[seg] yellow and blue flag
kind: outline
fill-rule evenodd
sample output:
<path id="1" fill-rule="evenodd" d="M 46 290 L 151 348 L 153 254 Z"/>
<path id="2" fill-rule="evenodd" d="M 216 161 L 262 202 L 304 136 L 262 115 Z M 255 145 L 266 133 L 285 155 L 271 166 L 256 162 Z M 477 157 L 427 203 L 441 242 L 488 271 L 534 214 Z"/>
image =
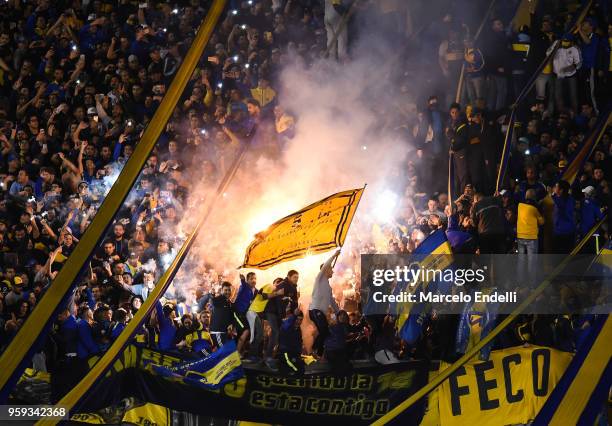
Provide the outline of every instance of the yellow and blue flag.
<path id="1" fill-rule="evenodd" d="M 599 315 L 592 324 L 587 336 L 582 343 L 559 382 L 532 423 L 534 426 L 547 425 L 593 425 L 597 417 L 605 408 L 605 403 L 612 381 L 612 348 L 609 343 L 612 339 L 612 318 L 608 315 Z"/>
<path id="2" fill-rule="evenodd" d="M 581 148 L 576 154 L 560 177 L 560 180 L 565 180 L 572 185 L 585 163 L 589 158 L 598 144 L 604 133 L 607 127 L 610 123 L 612 119 L 612 111 L 607 111 L 601 115 L 593 130 L 584 142 Z"/>
<path id="3" fill-rule="evenodd" d="M 216 389 L 230 382 L 236 381 L 244 376 L 244 372 L 236 346 L 235 341 L 229 341 L 216 351 L 207 357 L 193 361 L 188 361 L 172 367 L 168 367 L 152 363 L 147 365 L 147 369 L 153 373 L 166 378 L 173 380 L 181 381 L 186 384 L 197 386 L 208 389 Z"/>
<path id="4" fill-rule="evenodd" d="M 464 354 L 481 340 L 483 339 L 495 328 L 499 303 L 472 302 L 465 305 L 458 324 L 456 336 L 455 351 L 458 354 Z M 492 341 L 480 350 L 479 358 L 483 360 L 488 360 L 493 345 Z M 492 291 L 493 287 L 487 290 Z"/>
<path id="5" fill-rule="evenodd" d="M 431 234 L 414 250 L 413 255 L 418 259 L 423 259 L 419 263 L 418 268 L 425 270 L 443 270 L 449 267 L 452 263 L 452 251 L 451 246 L 443 230 L 437 230 Z M 403 302 L 396 305 L 397 322 L 396 324 L 400 338 L 410 344 L 414 344 L 421 336 L 427 313 L 425 304 L 421 303 L 415 303 Z M 441 288 L 442 283 L 423 281 L 416 284 L 413 291 L 432 291 L 431 285 L 436 285 L 435 291 L 446 293 L 448 289 Z M 408 283 L 404 283 L 396 286 L 394 293 L 397 294 L 403 291 L 408 291 Z"/>

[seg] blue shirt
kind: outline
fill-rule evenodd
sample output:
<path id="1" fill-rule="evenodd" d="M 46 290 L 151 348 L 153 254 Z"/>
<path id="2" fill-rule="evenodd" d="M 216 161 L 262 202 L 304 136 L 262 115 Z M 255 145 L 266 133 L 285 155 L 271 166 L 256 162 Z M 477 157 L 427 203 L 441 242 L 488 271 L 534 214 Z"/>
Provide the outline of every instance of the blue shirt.
<path id="1" fill-rule="evenodd" d="M 95 342 L 93 338 L 92 328 L 87 321 L 80 319 L 77 322 L 78 337 L 77 348 L 77 356 L 81 359 L 85 359 L 92 355 L 99 353 L 99 347 Z"/>
<path id="2" fill-rule="evenodd" d="M 597 222 L 603 218 L 603 214 L 596 200 L 586 198 L 582 203 L 580 211 L 580 235 L 583 236 L 587 234 L 593 227 Z"/>
<path id="3" fill-rule="evenodd" d="M 279 337 L 279 352 L 286 352 L 292 354 L 299 354 L 302 350 L 302 342 L 301 329 L 294 326 L 296 319 L 295 315 L 292 314 L 282 321 Z"/>
<path id="4" fill-rule="evenodd" d="M 203 296 L 196 300 L 198 307 L 198 312 L 201 312 L 205 310 L 206 306 L 212 299 L 211 293 L 207 293 L 203 295 Z"/>
<path id="5" fill-rule="evenodd" d="M 324 343 L 325 349 L 330 351 L 344 349 L 346 346 L 346 339 L 348 332 L 346 324 L 341 323 L 337 323 L 329 327 L 329 333 Z"/>
<path id="6" fill-rule="evenodd" d="M 165 316 L 162 307 L 161 302 L 157 301 L 156 305 L 156 309 L 160 332 L 159 333 L 159 337 L 158 348 L 161 350 L 166 350 L 173 349 L 175 346 L 176 329 L 173 324 L 172 320 Z"/>
<path id="7" fill-rule="evenodd" d="M 595 68 L 599 48 L 600 40 L 599 35 L 592 33 L 590 37 L 590 44 L 582 43 L 581 45 L 582 63 L 582 67 L 586 69 L 591 69 Z"/>
<path id="8" fill-rule="evenodd" d="M 117 339 L 126 326 L 124 323 L 119 323 L 118 321 L 113 327 L 111 331 L 111 337 L 113 341 Z"/>
<path id="9" fill-rule="evenodd" d="M 246 281 L 241 278 L 241 284 L 234 302 L 234 310 L 239 313 L 246 313 L 254 297 L 255 293 L 254 289 L 250 287 Z"/>
<path id="10" fill-rule="evenodd" d="M 571 234 L 575 232 L 574 214 L 575 200 L 570 196 L 563 198 L 553 194 L 554 207 L 553 218 L 553 233 L 557 235 Z"/>
<path id="11" fill-rule="evenodd" d="M 23 190 L 26 185 L 29 185 L 34 186 L 32 182 L 30 181 L 25 185 L 23 185 L 19 183 L 16 181 L 14 181 L 11 186 L 9 190 L 9 193 L 12 195 L 16 195 Z"/>
<path id="12" fill-rule="evenodd" d="M 130 49 L 130 53 L 138 57 L 139 63 L 141 65 L 145 64 L 147 61 L 150 49 L 150 44 L 146 41 L 140 40 L 136 40 L 131 43 Z"/>
<path id="13" fill-rule="evenodd" d="M 44 197 L 43 186 L 43 182 L 42 177 L 38 177 L 34 185 L 34 193 L 35 197 L 39 200 L 43 198 Z"/>
<path id="14" fill-rule="evenodd" d="M 65 321 L 61 323 L 59 331 L 60 337 L 61 335 L 61 340 L 64 345 L 65 355 L 72 354 L 77 354 L 78 338 L 78 326 L 77 319 L 71 314 Z"/>
<path id="15" fill-rule="evenodd" d="M 81 50 L 85 53 L 93 53 L 97 44 L 100 44 L 108 38 L 106 31 L 99 27 L 98 28 L 95 33 L 90 32 L 91 24 L 86 24 L 80 29 L 79 34 L 79 45 Z"/>

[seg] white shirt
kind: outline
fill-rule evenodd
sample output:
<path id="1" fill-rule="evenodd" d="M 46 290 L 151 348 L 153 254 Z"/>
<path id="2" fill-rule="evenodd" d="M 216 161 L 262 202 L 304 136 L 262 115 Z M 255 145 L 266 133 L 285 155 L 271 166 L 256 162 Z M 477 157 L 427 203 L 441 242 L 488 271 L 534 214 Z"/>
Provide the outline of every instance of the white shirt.
<path id="1" fill-rule="evenodd" d="M 581 68 L 582 61 L 579 49 L 574 46 L 566 48 L 561 47 L 557 50 L 553 59 L 553 70 L 558 78 L 565 78 L 570 77 L 575 74 L 577 69 Z"/>
<path id="2" fill-rule="evenodd" d="M 311 310 L 316 309 L 321 311 L 326 314 L 329 306 L 332 306 L 334 312 L 338 312 L 339 308 L 333 296 L 331 287 L 329 283 L 329 278 L 327 277 L 325 272 L 328 266 L 329 268 L 335 257 L 335 255 L 327 260 L 316 277 L 315 280 L 312 293 L 312 299 L 309 308 Z"/>

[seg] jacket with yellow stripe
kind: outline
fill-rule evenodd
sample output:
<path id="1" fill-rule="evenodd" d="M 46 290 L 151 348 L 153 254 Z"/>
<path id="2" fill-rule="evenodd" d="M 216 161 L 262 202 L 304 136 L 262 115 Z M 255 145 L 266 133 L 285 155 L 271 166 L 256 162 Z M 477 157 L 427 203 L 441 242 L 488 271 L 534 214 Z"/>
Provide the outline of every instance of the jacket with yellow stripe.
<path id="1" fill-rule="evenodd" d="M 528 35 L 521 33 L 519 33 L 516 38 L 512 42 L 511 47 L 512 53 L 510 62 L 513 75 L 522 75 L 526 74 L 527 70 L 527 65 L 528 57 L 530 50 L 530 39 Z"/>
<path id="2" fill-rule="evenodd" d="M 451 150 L 454 152 L 458 152 L 463 150 L 467 148 L 469 143 L 469 126 L 465 121 L 461 120 L 456 123 L 453 123 L 450 128 L 450 138 Z"/>
<path id="3" fill-rule="evenodd" d="M 202 324 L 199 324 L 198 328 L 185 336 L 185 341 L 190 349 L 195 352 L 201 352 L 204 348 L 207 352 L 211 352 L 213 348 L 213 342 L 210 334 L 208 329 L 204 328 Z"/>

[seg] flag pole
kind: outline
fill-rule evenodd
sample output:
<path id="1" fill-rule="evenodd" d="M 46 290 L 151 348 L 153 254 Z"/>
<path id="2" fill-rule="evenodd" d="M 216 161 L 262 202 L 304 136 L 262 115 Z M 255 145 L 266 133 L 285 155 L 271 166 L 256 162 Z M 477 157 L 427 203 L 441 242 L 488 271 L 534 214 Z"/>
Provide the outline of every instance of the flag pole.
<path id="1" fill-rule="evenodd" d="M 333 261 L 331 267 L 334 268 L 338 258 L 339 258 L 340 254 L 341 253 L 339 253 Z M 362 197 L 360 197 L 360 198 L 356 205 L 355 210 L 355 214 L 357 210 Z M 362 189 L 362 192 L 365 192 L 365 188 L 367 187 L 367 183 L 364 183 L 364 185 Z M 350 224 L 349 222 L 349 227 L 347 231 L 347 236 L 348 234 L 348 230 L 350 230 L 350 227 L 352 223 L 352 219 Z M 341 244 L 339 247 L 339 251 L 341 252 L 341 251 L 343 247 Z"/>

